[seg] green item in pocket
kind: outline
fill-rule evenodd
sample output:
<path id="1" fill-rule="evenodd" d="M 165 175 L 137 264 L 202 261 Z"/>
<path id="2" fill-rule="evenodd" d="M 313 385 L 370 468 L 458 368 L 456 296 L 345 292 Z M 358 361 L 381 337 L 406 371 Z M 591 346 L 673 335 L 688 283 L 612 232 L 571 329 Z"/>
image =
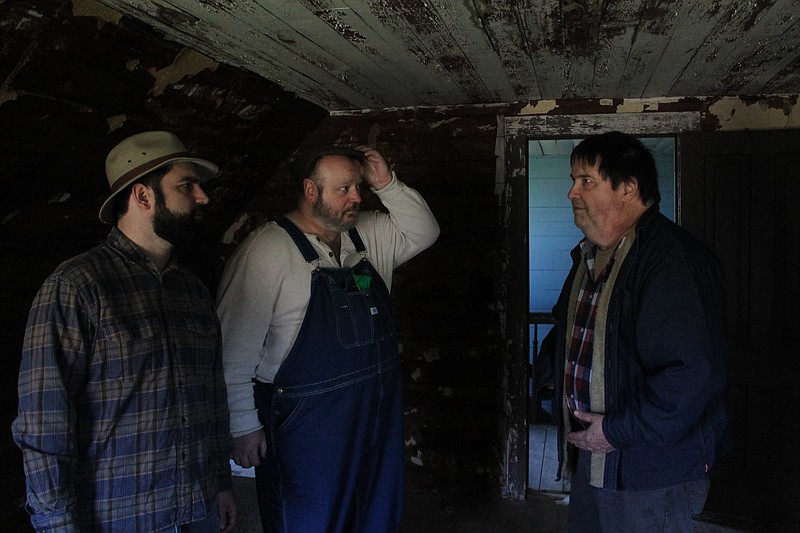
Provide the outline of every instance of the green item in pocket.
<path id="1" fill-rule="evenodd" d="M 372 279 L 369 274 L 357 274 L 353 273 L 352 276 L 354 280 L 356 286 L 359 290 L 364 291 L 368 290 L 370 288 Z"/>

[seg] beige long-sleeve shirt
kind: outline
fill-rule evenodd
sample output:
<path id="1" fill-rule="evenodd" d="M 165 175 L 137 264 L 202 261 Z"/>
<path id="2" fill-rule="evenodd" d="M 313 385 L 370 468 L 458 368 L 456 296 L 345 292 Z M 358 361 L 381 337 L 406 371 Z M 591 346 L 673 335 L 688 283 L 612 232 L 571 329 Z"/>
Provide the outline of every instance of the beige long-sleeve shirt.
<path id="1" fill-rule="evenodd" d="M 293 345 L 305 316 L 310 296 L 311 274 L 316 265 L 307 263 L 287 232 L 272 221 L 252 232 L 238 247 L 226 264 L 218 292 L 218 314 L 222 325 L 223 355 L 230 411 L 231 431 L 234 438 L 261 429 L 254 403 L 252 379 L 270 383 Z M 427 204 L 418 192 L 394 178 L 390 184 L 375 192 L 389 212 L 361 212 L 357 228 L 367 250 L 367 257 L 390 289 L 394 269 L 434 243 L 439 234 L 439 226 Z M 320 257 L 319 266 L 325 268 L 352 267 L 362 259 L 346 232 L 341 235 L 341 250 L 338 262 L 327 245 L 312 234 L 305 234 Z"/>

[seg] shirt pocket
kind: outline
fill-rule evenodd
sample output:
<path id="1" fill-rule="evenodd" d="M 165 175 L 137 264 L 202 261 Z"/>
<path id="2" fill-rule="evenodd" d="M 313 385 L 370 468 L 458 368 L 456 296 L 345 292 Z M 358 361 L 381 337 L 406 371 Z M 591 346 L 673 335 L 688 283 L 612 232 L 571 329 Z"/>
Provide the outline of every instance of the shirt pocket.
<path id="1" fill-rule="evenodd" d="M 101 324 L 90 372 L 93 380 L 110 379 L 133 381 L 145 377 L 154 367 L 156 361 L 161 361 L 164 356 L 163 328 L 157 320 L 147 318 L 134 321 L 115 320 Z"/>
<path id="2" fill-rule="evenodd" d="M 219 350 L 219 333 L 216 322 L 211 316 L 199 315 L 182 317 L 184 329 L 176 338 L 176 347 L 179 361 L 190 368 L 199 382 L 210 383 L 213 369 L 215 365 Z"/>

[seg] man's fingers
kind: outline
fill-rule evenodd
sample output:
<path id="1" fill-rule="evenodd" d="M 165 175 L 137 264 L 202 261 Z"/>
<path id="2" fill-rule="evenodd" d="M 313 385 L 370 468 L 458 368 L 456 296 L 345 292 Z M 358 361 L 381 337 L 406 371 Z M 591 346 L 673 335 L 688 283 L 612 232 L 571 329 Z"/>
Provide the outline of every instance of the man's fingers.
<path id="1" fill-rule="evenodd" d="M 249 468 L 255 466 L 260 466 L 260 461 L 257 456 L 253 459 L 249 453 L 248 455 L 240 456 L 234 455 L 234 462 L 241 467 L 245 468 Z"/>

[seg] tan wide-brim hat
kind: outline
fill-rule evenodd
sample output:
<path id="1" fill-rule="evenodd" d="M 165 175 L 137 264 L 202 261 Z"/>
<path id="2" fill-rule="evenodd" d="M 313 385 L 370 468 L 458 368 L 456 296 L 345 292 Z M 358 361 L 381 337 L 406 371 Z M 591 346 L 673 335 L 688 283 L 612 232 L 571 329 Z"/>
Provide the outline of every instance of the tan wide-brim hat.
<path id="1" fill-rule="evenodd" d="M 219 169 L 217 165 L 206 160 L 195 157 L 188 153 L 181 141 L 174 134 L 164 131 L 152 131 L 134 135 L 117 144 L 110 152 L 106 159 L 105 168 L 111 192 L 99 210 L 99 219 L 106 224 L 115 224 L 113 209 L 115 196 L 138 179 L 152 171 L 169 164 L 189 162 L 196 163 L 200 181 L 203 182 L 214 177 Z"/>

